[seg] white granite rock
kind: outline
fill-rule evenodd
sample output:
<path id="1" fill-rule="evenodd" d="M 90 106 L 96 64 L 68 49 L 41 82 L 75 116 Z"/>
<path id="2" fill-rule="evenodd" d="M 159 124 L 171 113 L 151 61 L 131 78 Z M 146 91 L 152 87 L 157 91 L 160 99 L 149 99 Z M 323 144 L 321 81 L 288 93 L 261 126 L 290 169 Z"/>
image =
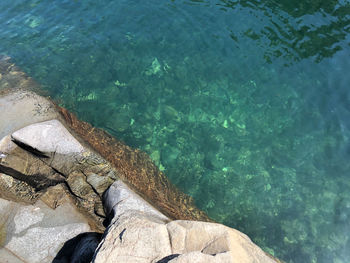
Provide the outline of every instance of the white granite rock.
<path id="1" fill-rule="evenodd" d="M 62 154 L 79 153 L 84 151 L 83 147 L 69 132 L 58 120 L 50 120 L 44 122 L 32 124 L 12 133 L 12 138 L 16 141 L 20 142 L 33 148 L 43 153 L 49 153 L 54 152 L 58 154 Z"/>
<path id="2" fill-rule="evenodd" d="M 221 224 L 192 221 L 178 220 L 167 223 L 167 228 L 172 246 L 172 254 L 185 254 L 195 252 L 200 252 L 206 255 L 215 255 L 226 254 L 221 260 L 225 261 L 215 261 L 216 259 L 212 258 L 213 261 L 207 261 L 209 262 L 235 262 L 246 263 L 261 262 L 272 263 L 276 261 L 269 257 L 256 245 L 250 240 L 248 236 L 237 230 L 225 226 Z M 230 254 L 231 261 L 227 261 Z M 186 261 L 175 261 L 178 262 L 188 262 Z M 204 258 L 207 257 L 203 255 Z"/>
<path id="3" fill-rule="evenodd" d="M 0 255 L 1 263 L 26 263 L 25 261 L 19 258 L 11 252 L 8 250 L 4 248 L 0 247 Z"/>
<path id="4" fill-rule="evenodd" d="M 167 223 L 160 221 L 153 217 L 147 216 L 143 213 L 131 209 L 126 211 L 121 215 L 117 216 L 108 228 L 105 236 L 96 251 L 93 262 L 97 263 L 108 262 L 117 262 L 130 263 L 134 262 L 147 263 L 167 262 L 182 263 L 272 263 L 278 262 L 268 256 L 244 234 L 236 230 L 220 224 L 203 222 L 178 220 Z"/>
<path id="5" fill-rule="evenodd" d="M 104 197 L 104 202 L 106 213 L 109 214 L 112 210 L 114 217 L 106 231 L 105 235 L 95 253 L 93 262 L 97 263 L 108 262 L 116 262 L 131 263 L 135 262 L 144 263 L 171 262 L 178 263 L 194 263 L 198 262 L 209 263 L 276 263 L 277 261 L 268 256 L 244 234 L 236 230 L 220 224 L 214 223 L 179 220 L 169 222 L 167 218 L 134 193 L 121 181 L 117 181 L 109 188 Z"/>
<path id="6" fill-rule="evenodd" d="M 175 258 L 167 262 L 170 263 L 239 263 L 242 261 L 234 261 L 230 252 L 227 252 L 214 255 L 210 255 L 203 253 L 199 251 L 194 251 L 196 252 L 191 252 L 184 254 L 182 254 Z"/>
<path id="7" fill-rule="evenodd" d="M 73 205 L 67 202 L 61 205 L 54 210 L 50 208 L 40 200 L 33 205 L 24 205 L 1 199 L 0 200 L 0 214 L 2 215 L 0 221 L 0 229 L 2 234 L 0 254 L 0 263 L 3 258 L 11 262 L 24 262 L 28 263 L 47 262 L 51 262 L 65 242 L 81 233 L 91 231 L 87 220 L 79 213 L 78 213 Z"/>
<path id="8" fill-rule="evenodd" d="M 153 217 L 146 216 L 140 212 L 134 211 L 130 211 L 119 216 L 117 221 L 109 226 L 107 234 L 97 249 L 98 252 L 94 262 L 98 263 L 113 262 L 123 263 L 132 262 L 156 262 L 160 260 L 171 253 L 171 245 L 166 226 L 163 222 L 158 220 Z"/>
<path id="9" fill-rule="evenodd" d="M 156 218 L 165 222 L 171 221 L 171 220 L 156 209 L 134 192 L 124 183 L 120 180 L 117 180 L 111 185 L 104 195 L 104 207 L 106 215 L 109 215 L 113 209 L 114 214 L 114 218 L 118 218 L 121 215 L 132 210 L 135 210 Z"/>

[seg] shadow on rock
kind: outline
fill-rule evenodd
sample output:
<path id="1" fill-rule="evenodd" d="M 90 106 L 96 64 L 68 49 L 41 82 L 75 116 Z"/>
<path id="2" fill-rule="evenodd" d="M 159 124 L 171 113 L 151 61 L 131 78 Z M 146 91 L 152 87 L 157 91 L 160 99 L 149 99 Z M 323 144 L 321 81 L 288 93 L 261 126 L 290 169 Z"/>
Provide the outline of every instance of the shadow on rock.
<path id="1" fill-rule="evenodd" d="M 71 239 L 66 242 L 52 262 L 55 263 L 89 263 L 92 259 L 95 251 L 102 237 L 102 234 L 93 232 L 88 232 L 86 233 L 82 233 Z"/>

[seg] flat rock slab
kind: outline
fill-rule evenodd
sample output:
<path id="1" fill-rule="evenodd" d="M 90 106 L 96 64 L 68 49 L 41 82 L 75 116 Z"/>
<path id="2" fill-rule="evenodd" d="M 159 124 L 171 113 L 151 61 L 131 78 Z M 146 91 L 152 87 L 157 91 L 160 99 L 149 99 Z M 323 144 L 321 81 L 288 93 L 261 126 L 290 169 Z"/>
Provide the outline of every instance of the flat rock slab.
<path id="1" fill-rule="evenodd" d="M 71 204 L 66 202 L 58 207 L 54 210 L 50 208 L 40 200 L 33 205 L 23 205 L 2 199 L 0 199 L 0 212 L 1 216 L 0 221 L 0 258 L 8 260 L 8 262 L 19 262 L 34 263 L 51 262 L 65 242 L 71 239 L 81 233 L 91 231 L 87 222 L 81 214 L 77 212 Z"/>
<path id="2" fill-rule="evenodd" d="M 84 151 L 83 147 L 69 132 L 62 124 L 60 121 L 55 119 L 47 121 L 33 124 L 25 127 L 12 133 L 12 139 L 17 142 L 27 145 L 42 153 L 52 153 L 63 154 L 80 153 Z"/>
<path id="3" fill-rule="evenodd" d="M 0 139 L 9 134 L 11 134 L 15 131 L 19 129 L 34 123 L 41 122 L 48 120 L 54 119 L 58 117 L 58 115 L 54 108 L 52 103 L 48 100 L 41 96 L 40 96 L 33 92 L 20 90 L 9 93 L 4 96 L 0 96 Z"/>

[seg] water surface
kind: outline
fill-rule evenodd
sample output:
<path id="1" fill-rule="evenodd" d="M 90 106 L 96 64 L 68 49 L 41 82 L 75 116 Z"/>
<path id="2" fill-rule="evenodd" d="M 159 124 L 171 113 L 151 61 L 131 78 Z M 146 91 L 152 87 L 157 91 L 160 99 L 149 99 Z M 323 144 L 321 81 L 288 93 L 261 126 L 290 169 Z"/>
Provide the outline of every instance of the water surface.
<path id="1" fill-rule="evenodd" d="M 268 252 L 288 262 L 350 262 L 350 256 L 350 157 L 350 74 L 350 4 L 349 0 L 337 1 L 306 0 L 282 1 L 231 1 L 227 0 L 189 1 L 118 1 L 66 0 L 56 1 L 28 0 L 0 1 L 0 52 L 8 55 L 30 75 L 40 82 L 54 99 L 77 114 L 80 118 L 106 130 L 131 145 L 142 149 L 149 153 L 154 161 L 179 188 L 194 197 L 197 205 L 217 221 L 245 232 L 260 246 Z"/>

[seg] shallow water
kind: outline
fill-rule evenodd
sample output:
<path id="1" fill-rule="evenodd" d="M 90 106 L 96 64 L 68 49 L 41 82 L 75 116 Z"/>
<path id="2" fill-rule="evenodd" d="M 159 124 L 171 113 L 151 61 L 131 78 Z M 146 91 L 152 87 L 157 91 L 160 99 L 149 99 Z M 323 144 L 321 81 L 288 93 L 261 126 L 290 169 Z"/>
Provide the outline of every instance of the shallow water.
<path id="1" fill-rule="evenodd" d="M 155 162 L 178 187 L 195 198 L 197 205 L 218 221 L 247 233 L 262 248 L 287 262 L 350 262 L 350 160 L 350 74 L 350 1 L 295 0 L 291 1 L 204 1 L 116 1 L 68 0 L 54 1 L 28 0 L 0 1 L 0 52 L 8 55 L 29 74 L 42 84 L 52 97 L 90 123 L 103 128 L 124 141 L 149 153 Z"/>

